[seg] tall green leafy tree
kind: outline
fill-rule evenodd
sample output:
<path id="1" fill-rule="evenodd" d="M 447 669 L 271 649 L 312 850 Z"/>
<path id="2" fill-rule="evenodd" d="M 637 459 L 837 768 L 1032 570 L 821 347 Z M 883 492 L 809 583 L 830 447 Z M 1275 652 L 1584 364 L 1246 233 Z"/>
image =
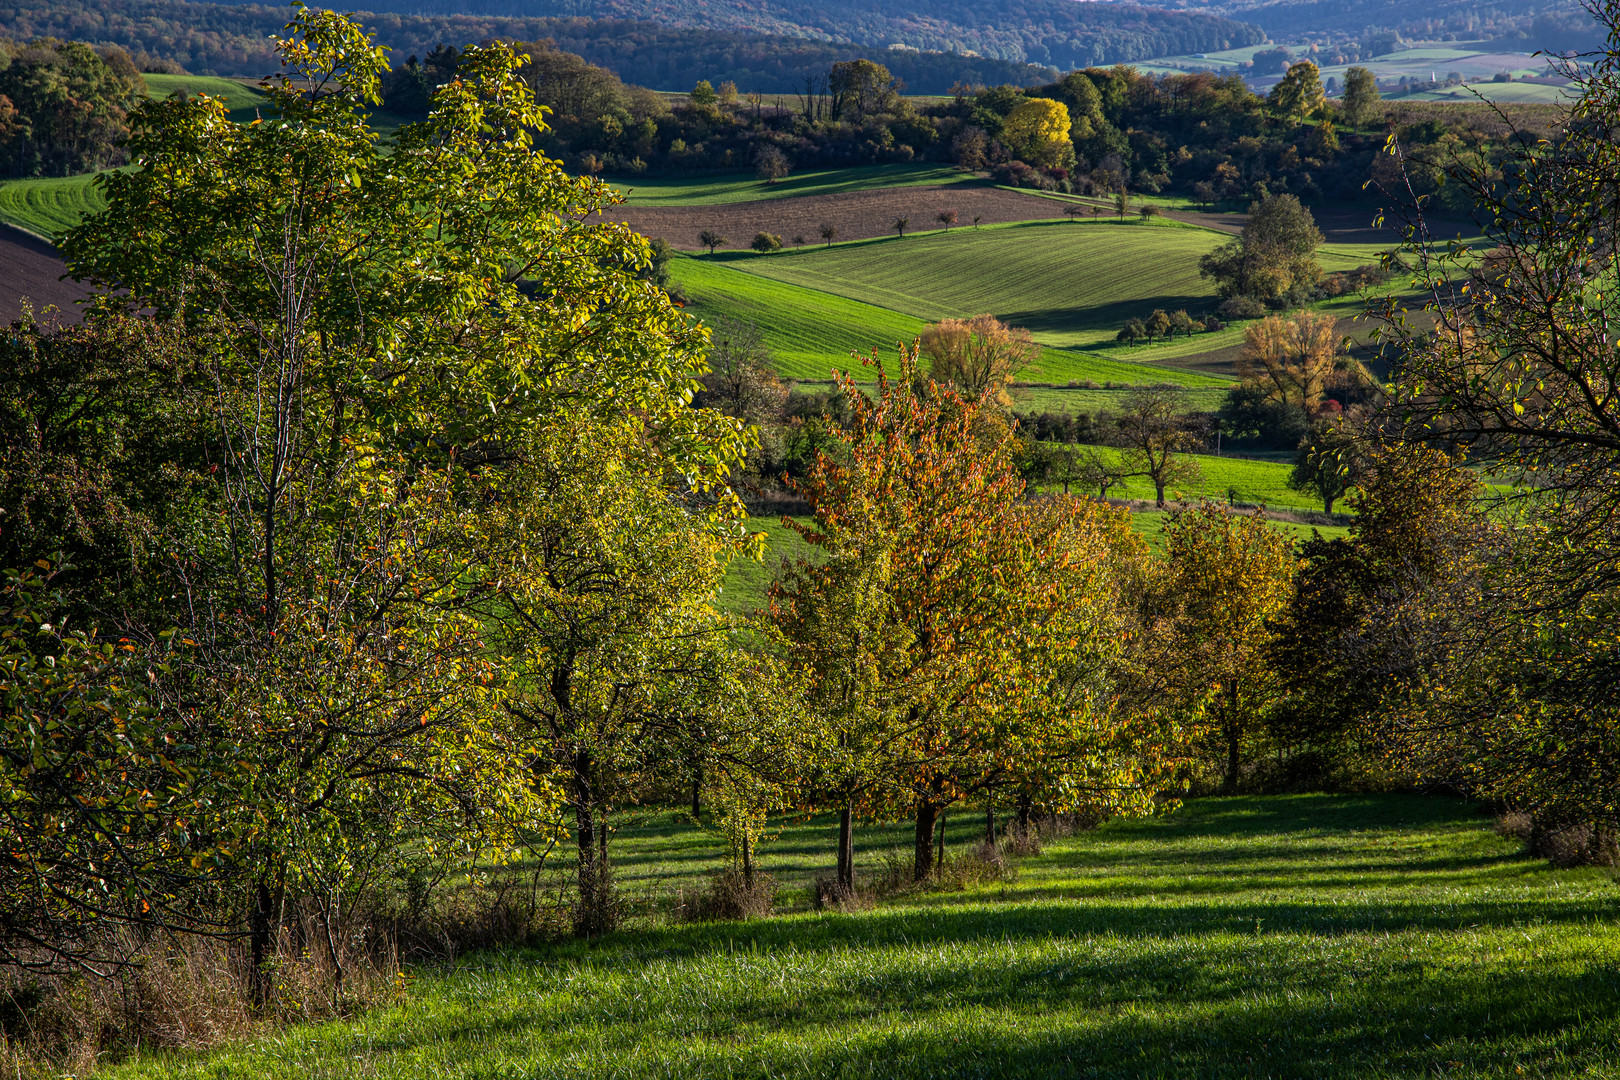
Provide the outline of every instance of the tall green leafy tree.
<path id="1" fill-rule="evenodd" d="M 348 18 L 300 8 L 280 45 L 285 71 L 269 82 L 263 120 L 234 125 L 221 102 L 204 96 L 145 104 L 133 115 L 132 170 L 102 179 L 109 207 L 64 238 L 70 268 L 102 290 L 102 308 L 142 308 L 181 329 L 207 358 L 198 377 L 209 409 L 208 508 L 177 533 L 166 591 L 182 599 L 173 612 L 199 646 L 177 677 L 182 692 L 227 719 L 245 762 L 231 832 L 241 838 L 232 864 L 245 884 L 256 959 L 267 954 L 279 893 L 301 888 L 336 905 L 359 864 L 401 849 L 445 855 L 507 842 L 515 822 L 546 818 L 557 789 L 509 767 L 511 746 L 483 627 L 458 599 L 472 583 L 441 559 L 449 539 L 480 528 L 519 454 L 553 424 L 640 419 L 646 451 L 717 519 L 737 503 L 723 481 L 746 444 L 739 422 L 688 406 L 703 334 L 634 271 L 648 262 L 646 242 L 621 227 L 582 222 L 613 198 L 602 184 L 570 177 L 532 145 L 545 120 L 520 72 L 522 58 L 502 44 L 463 53 L 457 78 L 436 91 L 429 116 L 386 145 L 369 121 L 386 65 L 382 51 Z"/>

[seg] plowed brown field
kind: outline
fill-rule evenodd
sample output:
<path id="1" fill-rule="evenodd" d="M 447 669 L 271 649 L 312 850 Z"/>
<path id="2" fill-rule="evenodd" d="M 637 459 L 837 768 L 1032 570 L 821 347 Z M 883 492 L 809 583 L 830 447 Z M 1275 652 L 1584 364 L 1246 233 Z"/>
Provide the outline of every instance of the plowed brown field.
<path id="1" fill-rule="evenodd" d="M 984 224 L 1064 217 L 1064 203 L 987 186 L 954 185 L 947 187 L 911 187 L 727 204 L 680 207 L 616 206 L 602 215 L 606 220 L 624 222 L 649 237 L 665 239 L 678 250 L 699 250 L 698 233 L 713 230 L 728 238 L 727 248 L 747 248 L 759 231 L 776 234 L 789 246 L 795 236 L 803 236 L 807 244 L 821 244 L 820 227 L 828 223 L 836 228 L 838 241 L 893 235 L 897 218 L 909 218 L 907 232 L 942 228 L 936 216 L 943 211 L 957 212 L 956 228 L 971 227 L 975 216 Z"/>
<path id="2" fill-rule="evenodd" d="M 67 269 L 52 245 L 29 234 L 0 224 L 0 325 L 8 324 L 20 316 L 24 299 L 29 300 L 37 314 L 50 306 L 58 307 L 64 320 L 77 322 L 81 315 L 75 302 L 88 296 L 88 290 L 74 282 L 60 280 Z"/>

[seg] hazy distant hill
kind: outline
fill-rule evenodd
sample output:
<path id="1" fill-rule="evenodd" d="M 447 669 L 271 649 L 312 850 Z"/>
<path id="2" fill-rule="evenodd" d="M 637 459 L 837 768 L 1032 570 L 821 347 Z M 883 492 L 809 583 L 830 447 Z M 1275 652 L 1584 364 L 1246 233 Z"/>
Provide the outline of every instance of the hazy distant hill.
<path id="1" fill-rule="evenodd" d="M 1265 34 L 1253 26 L 1216 15 L 1068 0 L 526 0 L 375 0 L 364 17 L 400 55 L 424 51 L 442 40 L 457 45 L 493 36 L 557 39 L 560 45 L 614 69 L 629 82 L 686 89 L 696 77 L 736 78 L 762 90 L 789 90 L 799 68 L 865 55 L 881 59 L 916 92 L 944 92 L 953 81 L 1030 83 L 1051 75 L 1014 66 L 1026 63 L 1061 69 L 1144 60 L 1159 55 L 1220 50 L 1261 43 Z M 196 3 L 185 0 L 10 0 L 0 8 L 0 32 L 16 38 L 45 35 L 109 43 L 177 61 L 191 70 L 231 74 L 262 73 L 270 62 L 265 37 L 286 22 L 287 8 L 257 4 Z"/>
<path id="2" fill-rule="evenodd" d="M 1165 0 L 1165 6 L 1185 12 L 1220 14 L 1258 25 L 1277 40 L 1296 40 L 1323 33 L 1346 38 L 1361 38 L 1378 30 L 1395 31 L 1408 40 L 1429 41 L 1452 39 L 1496 42 L 1519 51 L 1539 50 L 1578 51 L 1602 48 L 1604 38 L 1593 19 L 1576 0 L 1427 0 L 1419 5 L 1406 0 Z"/>
<path id="3" fill-rule="evenodd" d="M 1069 68 L 1141 60 L 1167 54 L 1218 50 L 1263 42 L 1264 34 L 1252 26 L 1222 17 L 1187 11 L 1178 13 L 1126 4 L 1083 3 L 1072 0 L 382 0 L 378 8 L 410 13 L 646 19 L 673 26 L 760 32 L 884 47 L 892 44 L 945 52 L 973 52 L 989 57 Z"/>

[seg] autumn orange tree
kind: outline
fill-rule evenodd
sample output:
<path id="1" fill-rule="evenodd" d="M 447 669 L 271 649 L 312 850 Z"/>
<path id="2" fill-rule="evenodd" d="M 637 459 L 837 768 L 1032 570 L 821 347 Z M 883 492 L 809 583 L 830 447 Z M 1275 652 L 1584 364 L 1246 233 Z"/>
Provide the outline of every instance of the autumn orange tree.
<path id="1" fill-rule="evenodd" d="M 1269 396 L 1287 405 L 1295 405 L 1309 412 L 1321 404 L 1334 373 L 1339 346 L 1335 316 L 1301 309 L 1291 317 L 1269 316 L 1246 327 L 1244 344 L 1238 355 L 1239 375 L 1266 388 Z"/>
<path id="2" fill-rule="evenodd" d="M 821 455 L 800 489 L 815 509 L 812 524 L 794 525 L 825 557 L 799 561 L 772 588 L 772 615 L 810 672 L 832 749 L 822 783 L 841 800 L 840 876 L 851 885 L 848 818 L 855 813 L 911 812 L 915 823 L 914 876 L 925 878 L 935 866 L 934 831 L 942 813 L 962 799 L 1008 783 L 1043 783 L 1064 798 L 1110 786 L 1123 793 L 1139 788 L 1136 760 L 1116 731 L 1103 676 L 1124 635 L 1118 623 L 1116 559 L 1133 549 L 1113 511 L 1068 499 L 1037 506 L 1027 503 L 1015 463 L 1015 434 L 991 420 L 988 394 L 971 400 L 934 382 L 920 388 L 916 350 L 902 350 L 897 377 L 891 379 L 878 362 L 877 394 L 869 399 L 842 375 L 852 408 L 850 421 L 835 427 L 839 453 Z M 1062 710 L 1042 695 L 1068 680 Z"/>
<path id="3" fill-rule="evenodd" d="M 973 398 L 988 393 L 997 405 L 1006 406 L 1012 404 L 1006 388 L 1022 370 L 1039 357 L 1040 347 L 1033 342 L 1027 329 L 1008 326 L 991 314 L 980 314 L 967 319 L 945 319 L 927 328 L 920 338 L 922 352 L 930 359 L 930 375 L 937 383 L 953 385 L 964 397 Z"/>

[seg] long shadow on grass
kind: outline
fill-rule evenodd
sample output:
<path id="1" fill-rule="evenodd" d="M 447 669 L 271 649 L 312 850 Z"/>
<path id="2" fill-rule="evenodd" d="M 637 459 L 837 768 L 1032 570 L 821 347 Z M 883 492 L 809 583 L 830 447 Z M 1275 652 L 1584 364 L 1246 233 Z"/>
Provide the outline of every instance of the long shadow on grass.
<path id="1" fill-rule="evenodd" d="M 1130 953 L 1114 942 L 1068 943 L 1037 954 L 959 949 L 945 964 L 912 954 L 876 964 L 786 956 L 739 959 L 726 977 L 661 958 L 642 964 L 592 963 L 553 978 L 524 979 L 502 1000 L 522 1003 L 498 1016 L 433 1029 L 433 1038 L 485 1046 L 543 1038 L 565 1049 L 577 1033 L 593 1051 L 555 1075 L 1010 1077 L 1101 1076 L 1381 1076 L 1425 1073 L 1515 1075 L 1514 1066 L 1537 1065 L 1528 1075 L 1563 1076 L 1615 1059 L 1620 976 L 1611 964 L 1583 969 L 1407 963 L 1400 943 L 1370 943 L 1352 957 L 1265 939 L 1211 943 L 1183 939 Z M 647 1024 L 682 1032 L 679 1040 L 648 1039 Z"/>

